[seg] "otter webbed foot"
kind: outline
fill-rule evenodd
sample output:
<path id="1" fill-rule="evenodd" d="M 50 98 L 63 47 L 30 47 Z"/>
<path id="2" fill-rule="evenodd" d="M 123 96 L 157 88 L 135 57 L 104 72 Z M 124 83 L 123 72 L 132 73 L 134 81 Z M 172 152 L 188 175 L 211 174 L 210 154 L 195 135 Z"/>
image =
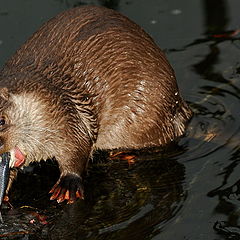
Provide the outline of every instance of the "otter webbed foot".
<path id="1" fill-rule="evenodd" d="M 84 198 L 83 191 L 83 186 L 81 177 L 77 175 L 73 174 L 68 174 L 64 176 L 61 176 L 57 182 L 50 191 L 49 193 L 52 193 L 50 200 L 54 200 L 56 199 L 58 203 L 60 203 L 66 200 L 68 204 L 73 203 L 79 198 L 82 199 Z"/>
<path id="2" fill-rule="evenodd" d="M 136 154 L 129 152 L 113 152 L 109 154 L 110 158 L 114 159 L 118 158 L 122 160 L 126 160 L 130 166 L 131 165 L 135 163 L 136 156 L 137 158 Z"/>

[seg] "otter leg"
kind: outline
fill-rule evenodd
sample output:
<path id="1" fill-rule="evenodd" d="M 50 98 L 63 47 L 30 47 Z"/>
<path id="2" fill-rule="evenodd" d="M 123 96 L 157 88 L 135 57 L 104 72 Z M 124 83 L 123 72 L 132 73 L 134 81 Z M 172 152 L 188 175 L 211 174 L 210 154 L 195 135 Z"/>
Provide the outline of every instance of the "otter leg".
<path id="1" fill-rule="evenodd" d="M 88 161 L 91 150 L 90 146 L 86 147 L 86 145 L 81 147 L 83 148 L 76 152 L 77 151 L 70 153 L 64 154 L 66 157 L 61 156 L 61 158 L 56 158 L 58 162 L 61 174 L 59 179 L 53 187 L 49 193 L 52 193 L 51 200 L 57 200 L 58 203 L 63 202 L 65 199 L 69 203 L 75 202 L 77 198 L 84 199 L 84 193 L 82 179 L 81 175 L 85 170 L 87 166 Z"/>
<path id="2" fill-rule="evenodd" d="M 112 159 L 118 159 L 125 160 L 127 161 L 129 165 L 131 165 L 135 163 L 135 158 L 136 160 L 137 155 L 133 153 L 125 151 L 126 152 L 122 151 L 118 152 L 113 151 L 112 153 L 111 151 L 109 157 Z"/>

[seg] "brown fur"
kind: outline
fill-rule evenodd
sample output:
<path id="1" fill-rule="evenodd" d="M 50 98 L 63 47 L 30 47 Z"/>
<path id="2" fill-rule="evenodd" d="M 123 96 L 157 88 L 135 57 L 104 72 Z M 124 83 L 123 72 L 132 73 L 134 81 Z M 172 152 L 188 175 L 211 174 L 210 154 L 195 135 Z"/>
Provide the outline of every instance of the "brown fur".
<path id="1" fill-rule="evenodd" d="M 7 118 L 7 129 L 0 132 L 0 136 L 3 142 L 3 151 L 9 151 L 16 146 L 27 156 L 26 165 L 31 161 L 37 161 L 51 157 L 56 157 L 63 176 L 69 173 L 80 174 L 86 167 L 88 160 L 93 149 L 134 148 L 132 149 L 164 145 L 183 134 L 186 123 L 191 116 L 191 111 L 180 96 L 173 71 L 162 51 L 158 48 L 154 42 L 139 26 L 115 11 L 100 7 L 93 7 L 88 6 L 69 10 L 60 14 L 43 25 L 16 53 L 6 64 L 0 74 L 0 85 L 3 89 L 0 104 L 1 115 Z"/>

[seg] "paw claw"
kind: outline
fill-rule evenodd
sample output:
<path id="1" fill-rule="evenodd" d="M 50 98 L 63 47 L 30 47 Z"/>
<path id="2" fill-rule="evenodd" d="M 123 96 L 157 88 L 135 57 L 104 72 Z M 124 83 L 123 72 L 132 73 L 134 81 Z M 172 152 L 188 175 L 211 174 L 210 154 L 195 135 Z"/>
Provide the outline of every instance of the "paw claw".
<path id="1" fill-rule="evenodd" d="M 71 204 L 75 202 L 73 200 L 69 200 L 68 199 L 67 204 Z"/>
<path id="2" fill-rule="evenodd" d="M 60 181 L 57 181 L 57 182 L 52 188 L 49 192 L 50 193 L 56 192 L 55 191 L 58 186 L 59 182 Z"/>
<path id="3" fill-rule="evenodd" d="M 50 196 L 50 200 L 54 200 L 58 197 L 61 190 L 61 188 L 59 187 L 55 187 L 55 189 L 51 192 L 53 193 L 51 197 Z"/>
<path id="4" fill-rule="evenodd" d="M 83 193 L 79 190 L 77 191 L 76 192 L 76 198 L 84 199 Z"/>
<path id="5" fill-rule="evenodd" d="M 65 194 L 65 199 L 68 200 L 70 199 L 70 194 L 68 189 Z"/>
<path id="6" fill-rule="evenodd" d="M 60 196 L 57 200 L 58 203 L 60 203 L 64 201 L 65 199 L 61 197 Z"/>

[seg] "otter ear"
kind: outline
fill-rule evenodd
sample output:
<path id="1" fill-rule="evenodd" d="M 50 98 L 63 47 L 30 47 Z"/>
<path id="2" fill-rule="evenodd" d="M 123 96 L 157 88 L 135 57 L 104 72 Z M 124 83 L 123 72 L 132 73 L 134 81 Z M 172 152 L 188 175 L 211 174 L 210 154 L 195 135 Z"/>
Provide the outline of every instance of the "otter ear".
<path id="1" fill-rule="evenodd" d="M 9 92 L 7 88 L 5 87 L 1 88 L 0 89 L 0 97 L 7 101 L 8 101 L 9 97 Z"/>

